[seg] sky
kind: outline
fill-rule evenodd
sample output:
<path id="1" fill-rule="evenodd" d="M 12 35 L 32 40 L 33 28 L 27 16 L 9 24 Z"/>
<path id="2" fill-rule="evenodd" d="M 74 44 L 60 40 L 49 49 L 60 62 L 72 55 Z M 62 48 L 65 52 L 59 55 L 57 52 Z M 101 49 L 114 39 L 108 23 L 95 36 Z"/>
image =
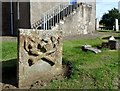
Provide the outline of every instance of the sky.
<path id="1" fill-rule="evenodd" d="M 96 18 L 98 18 L 100 20 L 103 15 L 103 14 L 108 12 L 108 10 L 110 10 L 114 8 L 117 8 L 118 10 L 118 3 L 120 0 L 96 0 Z"/>

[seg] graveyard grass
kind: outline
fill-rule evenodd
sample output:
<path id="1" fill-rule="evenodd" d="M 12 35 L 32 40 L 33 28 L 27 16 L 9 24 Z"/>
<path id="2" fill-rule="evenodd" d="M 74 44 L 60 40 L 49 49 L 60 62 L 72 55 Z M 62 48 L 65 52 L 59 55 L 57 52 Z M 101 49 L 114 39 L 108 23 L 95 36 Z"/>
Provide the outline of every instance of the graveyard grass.
<path id="1" fill-rule="evenodd" d="M 116 89 L 118 85 L 118 51 L 112 50 L 114 51 L 111 51 L 107 49 L 102 49 L 102 52 L 97 54 L 94 53 L 89 51 L 88 52 L 84 52 L 81 50 L 81 46 L 84 44 L 89 44 L 93 46 L 96 46 L 101 44 L 103 39 L 97 38 L 93 39 L 84 39 L 64 41 L 63 54 L 63 61 L 68 62 L 70 63 L 72 67 L 71 74 L 68 79 L 67 76 L 65 79 L 61 80 L 54 80 L 52 81 L 47 85 L 43 87 L 40 88 L 45 89 L 80 89 Z M 16 59 L 17 57 L 17 43 L 15 42 L 3 42 L 2 45 L 2 56 L 3 61 L 9 60 L 12 61 L 11 59 Z M 5 66 L 8 67 L 14 66 L 16 65 L 12 63 L 7 65 Z"/>
<path id="2" fill-rule="evenodd" d="M 17 56 L 17 43 L 15 42 L 4 42 L 0 43 L 1 46 L 2 44 L 2 50 L 0 50 L 0 51 L 2 54 L 2 61 L 4 61 L 16 58 Z"/>

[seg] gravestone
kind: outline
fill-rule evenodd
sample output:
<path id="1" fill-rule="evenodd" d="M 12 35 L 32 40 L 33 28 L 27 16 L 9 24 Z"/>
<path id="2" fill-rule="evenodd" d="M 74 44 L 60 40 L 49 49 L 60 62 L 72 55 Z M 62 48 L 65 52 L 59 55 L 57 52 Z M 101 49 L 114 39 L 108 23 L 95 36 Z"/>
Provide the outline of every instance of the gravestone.
<path id="1" fill-rule="evenodd" d="M 18 39 L 19 47 L 18 45 L 19 51 L 18 58 L 18 86 L 19 88 L 23 88 L 29 86 L 34 83 L 38 80 L 44 80 L 49 79 L 56 75 L 60 74 L 60 73 L 62 69 L 62 31 L 48 30 L 44 31 L 42 30 L 24 29 L 19 29 L 19 35 Z"/>
<path id="2" fill-rule="evenodd" d="M 96 30 L 99 30 L 99 21 L 97 17 L 96 20 Z"/>
<path id="3" fill-rule="evenodd" d="M 118 19 L 115 19 L 115 30 L 118 31 L 119 31 Z"/>
<path id="4" fill-rule="evenodd" d="M 109 39 L 108 44 L 108 48 L 110 48 L 112 50 L 118 49 L 119 48 L 119 44 L 118 41 L 113 37 L 115 36 L 111 36 Z"/>

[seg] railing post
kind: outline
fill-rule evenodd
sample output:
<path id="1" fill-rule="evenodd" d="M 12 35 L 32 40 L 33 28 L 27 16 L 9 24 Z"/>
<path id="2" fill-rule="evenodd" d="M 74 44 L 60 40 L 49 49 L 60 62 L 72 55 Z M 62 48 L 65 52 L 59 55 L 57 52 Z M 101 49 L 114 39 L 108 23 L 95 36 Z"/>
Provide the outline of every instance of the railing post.
<path id="1" fill-rule="evenodd" d="M 59 22 L 60 20 L 60 11 L 61 13 L 60 8 L 60 4 L 59 7 Z"/>
<path id="2" fill-rule="evenodd" d="M 47 14 L 46 17 L 46 29 L 44 30 L 47 30 Z"/>
<path id="3" fill-rule="evenodd" d="M 52 14 L 53 16 L 53 14 L 51 12 L 50 19 L 50 29 L 53 24 Z"/>
<path id="4" fill-rule="evenodd" d="M 65 12 L 65 7 L 63 7 L 63 18 L 64 20 Z"/>
<path id="5" fill-rule="evenodd" d="M 72 5 L 70 5 L 70 14 L 72 11 Z"/>
<path id="6" fill-rule="evenodd" d="M 47 26 L 47 29 L 49 29 L 49 13 L 48 16 L 47 15 L 48 18 L 47 24 L 48 22 Z"/>
<path id="7" fill-rule="evenodd" d="M 62 4 L 62 20 L 63 18 L 63 17 L 64 13 L 63 15 L 64 6 Z"/>
<path id="8" fill-rule="evenodd" d="M 43 16 L 41 20 L 36 22 L 35 25 L 34 23 L 32 27 L 35 28 L 33 27 L 38 28 L 42 23 L 43 26 L 41 27 L 45 30 L 49 29 L 51 26 L 55 26 L 55 23 L 59 23 L 60 19 L 61 19 L 65 18 L 63 17 L 69 14 L 72 10 L 72 5 L 69 6 L 69 4 L 63 3 L 58 3 L 60 4 L 52 8 L 43 14 Z"/>
<path id="9" fill-rule="evenodd" d="M 65 15 L 67 16 L 67 6 L 65 10 L 66 11 Z"/>
<path id="10" fill-rule="evenodd" d="M 70 4 L 68 8 L 68 12 L 70 15 Z"/>
<path id="11" fill-rule="evenodd" d="M 57 23 L 59 23 L 59 8 L 58 6 L 57 13 Z"/>
<path id="12" fill-rule="evenodd" d="M 45 13 L 44 15 L 44 31 L 45 29 Z"/>
<path id="13" fill-rule="evenodd" d="M 52 26 L 54 26 L 54 12 L 53 10 L 52 19 Z"/>
<path id="14" fill-rule="evenodd" d="M 56 16 L 56 9 L 54 12 L 55 22 L 54 20 L 54 25 L 55 25 L 57 20 L 55 19 L 57 19 Z"/>

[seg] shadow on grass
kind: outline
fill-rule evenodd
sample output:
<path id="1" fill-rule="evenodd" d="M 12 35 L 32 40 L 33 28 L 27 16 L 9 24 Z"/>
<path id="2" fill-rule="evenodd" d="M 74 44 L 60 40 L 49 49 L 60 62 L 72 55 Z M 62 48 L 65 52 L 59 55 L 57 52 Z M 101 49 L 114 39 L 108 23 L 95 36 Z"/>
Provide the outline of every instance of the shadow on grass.
<path id="1" fill-rule="evenodd" d="M 64 76 L 68 78 L 69 79 L 72 73 L 72 66 L 73 64 L 69 61 L 67 61 L 64 57 L 62 60 L 62 64 L 64 71 Z"/>
<path id="2" fill-rule="evenodd" d="M 120 33 L 120 31 L 108 30 L 98 30 L 98 32 L 104 32 L 115 33 Z"/>
<path id="3" fill-rule="evenodd" d="M 9 60 L 1 62 L 0 65 L 2 63 L 2 83 L 8 84 L 12 85 L 17 86 L 17 59 L 13 59 Z"/>
<path id="4" fill-rule="evenodd" d="M 111 30 L 98 30 L 98 32 L 114 32 Z"/>

